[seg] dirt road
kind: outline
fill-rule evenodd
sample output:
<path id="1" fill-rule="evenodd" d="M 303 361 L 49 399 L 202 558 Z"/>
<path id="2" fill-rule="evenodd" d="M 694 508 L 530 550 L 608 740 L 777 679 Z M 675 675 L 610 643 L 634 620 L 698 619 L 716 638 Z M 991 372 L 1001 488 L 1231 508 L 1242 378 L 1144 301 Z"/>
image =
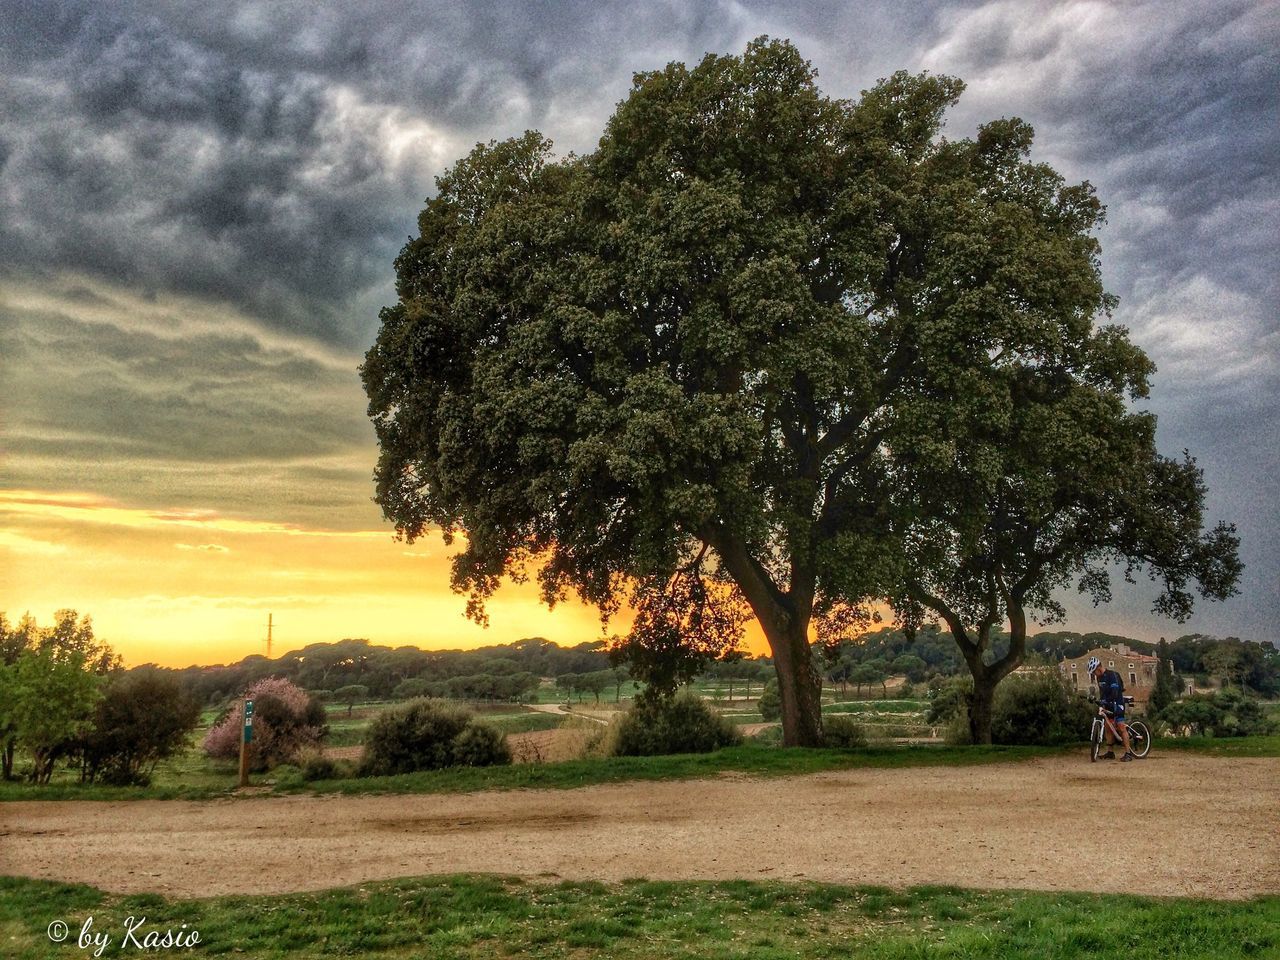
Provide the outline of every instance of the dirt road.
<path id="1" fill-rule="evenodd" d="M 25 802 L 0 804 L 0 872 L 89 883 L 113 891 L 153 891 L 185 896 L 317 889 L 403 875 L 478 872 L 573 878 L 767 878 L 898 885 L 940 883 L 979 887 L 1114 891 L 1230 898 L 1280 892 L 1280 760 L 1160 756 L 1134 764 L 1088 763 L 1082 756 L 978 767 L 847 771 L 781 779 L 718 778 L 696 781 L 607 785 L 575 789 L 377 797 L 292 797 L 189 802 Z"/>

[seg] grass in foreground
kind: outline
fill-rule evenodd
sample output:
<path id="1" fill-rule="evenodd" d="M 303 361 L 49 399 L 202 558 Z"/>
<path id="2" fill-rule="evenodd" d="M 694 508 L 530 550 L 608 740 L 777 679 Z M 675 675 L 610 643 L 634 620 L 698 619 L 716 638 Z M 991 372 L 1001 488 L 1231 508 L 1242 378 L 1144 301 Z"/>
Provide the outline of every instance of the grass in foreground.
<path id="1" fill-rule="evenodd" d="M 153 895 L 113 896 L 89 887 L 0 877 L 0 939 L 7 955 L 24 960 L 91 955 L 74 944 L 85 918 L 93 916 L 93 929 L 113 936 L 102 957 L 139 952 L 121 945 L 126 917 L 147 918 L 140 931 L 199 930 L 200 942 L 191 952 L 280 960 L 317 957 L 546 958 L 713 958 L 717 960 L 848 957 L 884 960 L 930 957 L 1059 960 L 1183 960 L 1275 957 L 1280 950 L 1280 897 L 1231 902 L 923 887 L 905 890 L 777 882 L 701 882 L 547 883 L 486 876 L 456 876 L 380 882 L 318 893 L 180 901 Z M 52 944 L 47 930 L 57 920 L 70 928 L 67 943 Z"/>

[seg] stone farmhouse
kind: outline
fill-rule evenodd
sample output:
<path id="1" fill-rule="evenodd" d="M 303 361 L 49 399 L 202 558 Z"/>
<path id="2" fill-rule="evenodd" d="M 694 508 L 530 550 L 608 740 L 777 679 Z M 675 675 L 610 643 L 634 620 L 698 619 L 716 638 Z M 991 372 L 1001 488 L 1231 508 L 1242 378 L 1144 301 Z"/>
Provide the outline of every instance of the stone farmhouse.
<path id="1" fill-rule="evenodd" d="M 1058 667 L 1069 686 L 1083 694 L 1096 694 L 1096 687 L 1087 673 L 1087 662 L 1092 657 L 1099 657 L 1105 669 L 1112 669 L 1119 673 L 1124 683 L 1126 695 L 1133 696 L 1136 704 L 1146 704 L 1155 686 L 1159 658 L 1132 651 L 1124 644 L 1117 644 L 1109 648 L 1094 648 L 1076 658 L 1063 660 Z M 1172 672 L 1172 663 L 1167 667 Z"/>

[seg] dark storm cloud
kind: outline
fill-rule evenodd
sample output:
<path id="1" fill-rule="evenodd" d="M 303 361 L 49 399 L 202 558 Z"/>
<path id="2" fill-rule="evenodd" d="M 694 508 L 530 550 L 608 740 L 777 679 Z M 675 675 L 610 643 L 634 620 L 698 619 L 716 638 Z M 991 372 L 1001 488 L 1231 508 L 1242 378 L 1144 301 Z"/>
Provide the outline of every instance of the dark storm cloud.
<path id="1" fill-rule="evenodd" d="M 753 35 L 789 36 L 820 71 L 820 83 L 833 96 L 850 97 L 899 68 L 959 75 L 969 86 L 947 129 L 953 137 L 982 121 L 1019 114 L 1038 128 L 1036 153 L 1072 179 L 1091 179 L 1111 213 L 1103 235 L 1105 278 L 1122 300 L 1117 319 L 1159 364 L 1151 408 L 1160 415 L 1160 443 L 1167 454 L 1187 447 L 1202 457 L 1214 516 L 1239 521 L 1249 569 L 1244 598 L 1212 608 L 1196 625 L 1221 632 L 1268 635 L 1279 615 L 1275 476 L 1280 473 L 1280 7 L 1276 2 L 0 2 L 0 266 L 9 278 L 57 286 L 62 307 L 43 304 L 50 325 L 64 325 L 61 340 L 20 341 L 84 382 L 28 377 L 10 431 L 33 444 L 27 455 L 56 459 L 52 437 L 77 436 L 108 464 L 105 483 L 139 482 L 131 457 L 153 456 L 180 479 L 155 488 L 168 497 L 232 496 L 230 482 L 210 485 L 201 463 L 224 463 L 223 477 L 250 476 L 276 455 L 275 488 L 305 498 L 315 477 L 301 478 L 306 458 L 336 457 L 337 487 L 368 497 L 343 457 L 363 422 L 358 385 L 340 396 L 311 388 L 332 381 L 302 366 L 271 370 L 278 354 L 207 323 L 185 348 L 163 337 L 163 312 L 148 314 L 154 326 L 75 327 L 77 313 L 188 296 L 335 350 L 351 368 L 372 338 L 378 306 L 391 298 L 391 259 L 410 231 L 435 176 L 475 143 L 536 126 L 565 150 L 589 151 L 634 71 L 741 49 Z M 1121 594 L 1098 619 L 1079 607 L 1079 624 L 1140 623 L 1146 614 L 1141 590 Z M 174 432 L 188 418 L 203 426 L 185 453 Z M 109 395 L 76 426 L 66 406 Z M 7 339 L 37 336 L 31 311 Z M 236 422 L 271 424 L 238 437 Z"/>
<path id="2" fill-rule="evenodd" d="M 71 269 L 141 286 L 193 294 L 245 306 L 270 323 L 355 348 L 368 342 L 379 303 L 390 295 L 390 260 L 410 230 L 434 175 L 477 140 L 550 124 L 576 147 L 588 146 L 611 102 L 598 100 L 602 88 L 621 96 L 629 76 L 628 59 L 611 48 L 626 41 L 638 68 L 708 47 L 735 46 L 739 37 L 711 12 L 684 13 L 681 5 L 632 13 L 622 36 L 594 4 L 354 6 L 341 11 L 319 5 L 259 4 L 184 6 L 139 2 L 65 8 L 46 19 L 42 5 L 17 5 L 12 12 L 0 101 L 0 143 L 5 144 L 0 183 L 7 204 L 0 239 L 7 264 L 32 270 Z M 644 39 L 676 34 L 646 57 Z M 582 129 L 583 110 L 595 114 Z"/>

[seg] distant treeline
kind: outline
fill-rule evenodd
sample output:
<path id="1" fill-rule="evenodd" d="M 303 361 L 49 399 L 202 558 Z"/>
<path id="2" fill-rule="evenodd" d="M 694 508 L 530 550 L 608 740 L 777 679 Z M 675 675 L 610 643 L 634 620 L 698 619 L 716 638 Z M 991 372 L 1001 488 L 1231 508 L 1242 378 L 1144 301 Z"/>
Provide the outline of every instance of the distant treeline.
<path id="1" fill-rule="evenodd" d="M 402 696 L 408 691 L 470 699 L 517 699 L 537 686 L 541 677 L 555 678 L 568 674 L 589 674 L 612 669 L 602 640 L 565 647 L 543 638 L 537 637 L 469 650 L 425 650 L 412 646 L 390 647 L 372 644 L 366 639 L 345 639 L 330 643 L 315 643 L 273 659 L 254 654 L 233 665 L 188 667 L 174 671 L 186 688 L 204 703 L 217 703 L 239 695 L 253 683 L 268 676 L 283 677 L 310 691 L 334 691 L 356 685 L 367 688 L 369 698 L 380 699 Z"/>
<path id="2" fill-rule="evenodd" d="M 609 662 L 606 641 L 600 640 L 564 647 L 539 636 L 470 650 L 426 650 L 409 646 L 390 648 L 360 638 L 313 644 L 272 659 L 257 654 L 226 666 L 194 666 L 172 671 L 201 703 L 215 704 L 239 695 L 253 683 L 270 676 L 285 677 L 307 690 L 327 692 L 361 686 L 373 700 L 427 695 L 479 700 L 522 700 L 533 694 L 542 678 L 553 678 L 563 690 L 597 695 L 626 676 Z M 949 633 L 929 624 L 911 637 L 889 626 L 823 650 L 823 673 L 833 683 L 877 684 L 890 675 L 905 675 L 913 682 L 966 672 L 957 647 Z M 1194 634 L 1168 641 L 1165 652 L 1178 674 L 1235 685 L 1267 697 L 1280 696 L 1280 655 L 1271 641 L 1261 644 Z M 1122 643 L 1134 651 L 1156 655 L 1158 645 L 1123 636 L 1096 632 L 1045 631 L 1028 639 L 1029 662 L 1050 662 L 1077 657 L 1091 649 Z M 723 681 L 764 679 L 772 661 L 760 659 L 712 665 L 706 675 Z M 995 638 L 991 657 L 1001 656 L 1009 639 L 1006 634 Z"/>
<path id="3" fill-rule="evenodd" d="M 957 646 L 949 633 L 929 624 L 910 638 L 898 629 L 887 627 L 826 650 L 824 660 L 828 678 L 836 682 L 879 683 L 879 675 L 904 674 L 914 682 L 936 675 L 950 676 L 966 672 Z M 1163 655 L 1172 663 L 1176 674 L 1244 688 L 1265 697 L 1280 697 L 1280 655 L 1274 642 L 1247 642 L 1234 637 L 1220 638 L 1202 634 L 1190 634 L 1165 642 Z M 1123 644 L 1136 652 L 1158 656 L 1160 644 L 1099 632 L 1044 631 L 1027 639 L 1028 663 L 1052 663 L 1081 656 L 1091 649 Z M 1002 658 L 1010 641 L 1006 633 L 995 636 L 988 659 Z"/>

